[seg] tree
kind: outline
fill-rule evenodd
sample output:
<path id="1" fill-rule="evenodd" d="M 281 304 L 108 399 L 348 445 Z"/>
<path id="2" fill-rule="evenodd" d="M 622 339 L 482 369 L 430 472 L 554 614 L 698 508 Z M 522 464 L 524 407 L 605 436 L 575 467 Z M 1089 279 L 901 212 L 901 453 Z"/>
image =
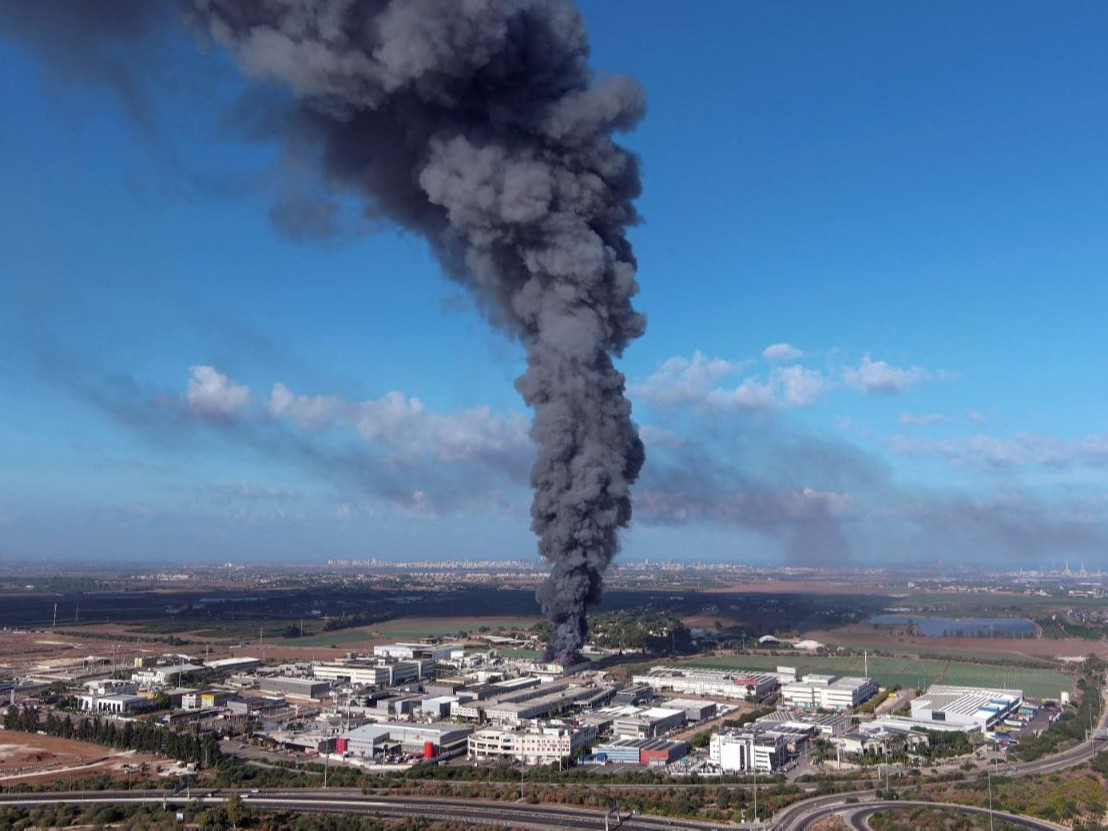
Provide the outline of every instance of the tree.
<path id="1" fill-rule="evenodd" d="M 233 829 L 237 831 L 239 822 L 243 821 L 245 814 L 245 809 L 241 798 L 237 791 L 231 791 L 227 797 L 224 806 L 228 820 L 230 821 Z"/>

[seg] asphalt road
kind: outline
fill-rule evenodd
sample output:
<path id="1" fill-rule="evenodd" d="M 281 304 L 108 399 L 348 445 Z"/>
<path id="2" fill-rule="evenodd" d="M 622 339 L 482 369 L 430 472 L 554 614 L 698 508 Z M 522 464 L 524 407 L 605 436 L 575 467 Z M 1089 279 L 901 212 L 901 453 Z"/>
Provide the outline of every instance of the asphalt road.
<path id="1" fill-rule="evenodd" d="M 330 791 L 292 790 L 262 790 L 257 793 L 239 792 L 246 805 L 274 810 L 281 809 L 306 812 L 330 812 L 397 817 L 417 816 L 518 828 L 543 829 L 584 829 L 596 831 L 607 827 L 604 812 L 558 806 L 403 796 L 389 797 L 352 795 L 340 796 Z M 88 805 L 111 804 L 163 804 L 181 806 L 193 801 L 206 805 L 221 805 L 227 794 L 222 791 L 195 792 L 191 800 L 184 794 L 173 795 L 155 791 L 94 791 L 84 792 L 29 794 L 0 794 L 0 805 L 30 806 L 65 804 Z M 669 828 L 684 831 L 709 831 L 713 824 L 644 815 L 624 816 L 624 820 L 618 827 L 632 831 L 664 831 Z"/>
<path id="2" fill-rule="evenodd" d="M 986 815 L 990 813 L 988 809 L 949 803 L 883 800 L 854 805 L 833 804 L 818 808 L 804 815 L 800 823 L 791 827 L 801 830 L 809 828 L 818 820 L 836 813 L 844 817 L 848 825 L 855 831 L 871 831 L 866 819 L 879 811 L 898 810 L 915 807 L 949 808 L 964 813 Z M 1025 828 L 1041 831 L 1061 831 L 1066 827 L 1042 820 L 1005 812 L 999 810 L 992 813 L 995 818 Z"/>

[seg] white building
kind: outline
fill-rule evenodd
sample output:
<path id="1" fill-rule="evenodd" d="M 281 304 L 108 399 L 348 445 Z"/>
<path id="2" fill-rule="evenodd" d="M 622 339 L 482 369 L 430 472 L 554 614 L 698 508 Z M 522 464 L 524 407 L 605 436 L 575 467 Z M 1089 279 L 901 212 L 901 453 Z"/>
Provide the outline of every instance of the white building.
<path id="1" fill-rule="evenodd" d="M 315 664 L 312 669 L 314 678 L 331 681 L 339 681 L 360 686 L 391 686 L 421 680 L 434 674 L 434 662 L 429 659 L 397 660 L 382 658 L 375 662 L 351 662 Z"/>
<path id="2" fill-rule="evenodd" d="M 98 713 L 126 714 L 145 709 L 150 706 L 151 700 L 142 696 L 123 694 L 110 694 L 106 695 L 89 694 L 77 696 L 81 709 L 89 712 Z"/>
<path id="3" fill-rule="evenodd" d="M 840 711 L 852 709 L 859 706 L 877 693 L 878 686 L 871 678 L 839 677 L 827 675 L 808 675 L 801 681 L 783 686 L 781 690 L 782 702 L 787 707 Z"/>
<path id="4" fill-rule="evenodd" d="M 85 681 L 84 686 L 90 695 L 93 694 L 101 696 L 108 695 L 134 695 L 137 691 L 137 684 L 133 681 L 118 679 L 97 679 L 99 680 Z"/>
<path id="5" fill-rule="evenodd" d="M 615 736 L 626 738 L 655 738 L 683 725 L 686 719 L 685 710 L 662 707 L 653 707 L 644 709 L 638 709 L 632 714 L 615 719 L 612 726 L 612 731 Z"/>
<path id="6" fill-rule="evenodd" d="M 141 670 L 132 674 L 131 679 L 141 685 L 163 685 L 167 683 L 179 684 L 181 680 L 202 672 L 205 668 L 201 666 L 189 663 L 184 663 L 173 665 L 159 666 Z"/>
<path id="7" fill-rule="evenodd" d="M 460 651 L 457 646 L 436 644 L 400 643 L 375 645 L 373 651 L 374 657 L 383 657 L 401 660 L 426 659 L 434 661 L 442 661 L 450 659 L 455 652 Z"/>
<path id="8" fill-rule="evenodd" d="M 778 684 L 777 675 L 759 671 L 730 670 L 726 671 L 704 669 L 655 666 L 646 674 L 633 676 L 632 683 L 636 685 L 645 685 L 657 690 L 672 690 L 677 693 L 719 697 L 744 699 L 749 696 L 761 697 L 773 691 Z"/>
<path id="9" fill-rule="evenodd" d="M 221 672 L 242 672 L 251 669 L 257 668 L 261 663 L 258 658 L 245 656 L 208 661 L 205 665 L 210 669 Z"/>
<path id="10" fill-rule="evenodd" d="M 468 756 L 475 759 L 510 758 L 529 764 L 546 764 L 568 759 L 580 748 L 587 746 L 597 739 L 596 729 L 588 726 L 573 727 L 549 722 L 524 731 L 505 728 L 485 728 L 470 735 L 468 741 Z"/>
<path id="11" fill-rule="evenodd" d="M 785 731 L 749 727 L 745 729 L 722 731 L 713 735 L 709 742 L 710 760 L 722 770 L 729 772 L 773 772 L 782 766 L 788 758 L 788 747 L 791 734 Z"/>
<path id="12" fill-rule="evenodd" d="M 1018 708 L 1023 696 L 1022 690 L 1008 689 L 994 689 L 941 685 L 934 685 L 911 702 L 911 716 L 913 721 L 988 731 L 1003 721 Z"/>

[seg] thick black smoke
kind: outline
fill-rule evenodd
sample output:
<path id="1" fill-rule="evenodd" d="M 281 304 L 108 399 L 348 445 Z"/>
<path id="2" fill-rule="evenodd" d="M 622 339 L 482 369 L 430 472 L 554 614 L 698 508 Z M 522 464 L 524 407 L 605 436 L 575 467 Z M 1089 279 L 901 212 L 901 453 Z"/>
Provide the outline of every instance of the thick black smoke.
<path id="1" fill-rule="evenodd" d="M 303 105 L 289 126 L 296 141 L 311 143 L 331 184 L 359 192 L 372 216 L 385 215 L 428 238 L 449 272 L 474 291 L 492 320 L 508 328 L 527 347 L 528 369 L 516 385 L 535 413 L 531 434 L 539 450 L 531 475 L 533 528 L 552 572 L 538 594 L 544 612 L 555 625 L 550 652 L 561 659 L 579 650 L 587 634 L 586 607 L 599 601 L 604 571 L 619 548 L 617 531 L 631 519 L 630 490 L 645 457 L 624 391 L 625 381 L 611 359 L 643 331 L 644 320 L 631 306 L 636 266 L 625 230 L 638 219 L 632 200 L 641 192 L 637 159 L 612 141 L 611 133 L 634 126 L 644 110 L 641 89 L 626 77 L 595 79 L 587 63 L 588 47 L 578 10 L 563 0 L 399 0 L 372 2 L 341 0 L 195 0 L 192 12 L 249 76 L 286 85 Z"/>
<path id="2" fill-rule="evenodd" d="M 330 188 L 359 195 L 369 218 L 387 218 L 427 237 L 448 273 L 471 290 L 490 319 L 511 332 L 526 347 L 528 368 L 516 386 L 535 413 L 531 433 L 539 452 L 532 470 L 532 525 L 552 572 L 538 593 L 541 606 L 555 627 L 549 651 L 560 660 L 574 655 L 587 637 L 586 608 L 600 600 L 603 574 L 619 547 L 617 531 L 631 519 L 630 488 L 643 465 L 644 452 L 614 359 L 643 330 L 644 318 L 632 308 L 636 265 L 625 230 L 639 219 L 632 203 L 641 190 L 637 158 L 613 141 L 612 133 L 634 127 L 645 109 L 641 88 L 627 77 L 594 77 L 581 16 L 569 0 L 182 0 L 178 4 L 188 22 L 227 49 L 247 76 L 292 91 L 298 106 L 268 124 L 299 155 L 315 159 Z M 127 14 L 135 3 L 58 2 L 51 14 L 29 13 L 40 4 L 18 0 L 14 15 L 38 40 L 73 38 L 127 89 L 119 49 L 144 28 Z M 280 220 L 312 236 L 331 227 L 331 208 L 299 203 L 281 208 Z M 92 22 L 75 27 L 66 23 L 65 8 L 79 8 Z M 100 43 L 82 44 L 82 32 Z"/>

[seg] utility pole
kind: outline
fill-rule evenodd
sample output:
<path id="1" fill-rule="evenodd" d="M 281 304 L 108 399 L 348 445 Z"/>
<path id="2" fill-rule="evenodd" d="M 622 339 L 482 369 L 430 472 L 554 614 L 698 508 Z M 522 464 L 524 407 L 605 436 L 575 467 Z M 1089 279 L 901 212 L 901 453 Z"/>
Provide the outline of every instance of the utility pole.
<path id="1" fill-rule="evenodd" d="M 992 776 L 986 767 L 989 789 L 989 809 L 990 831 L 993 831 L 994 816 L 993 811 L 993 801 L 992 784 L 991 782 Z"/>
<path id="2" fill-rule="evenodd" d="M 53 615 L 52 631 L 56 630 L 57 615 L 57 611 L 58 605 L 56 601 L 54 604 Z"/>
<path id="3" fill-rule="evenodd" d="M 757 764 L 753 752 L 751 758 L 754 776 L 754 798 L 753 802 L 754 824 L 756 828 L 759 824 L 758 815 L 757 796 L 758 798 L 757 771 Z M 751 745 L 753 751 L 753 741 Z"/>

